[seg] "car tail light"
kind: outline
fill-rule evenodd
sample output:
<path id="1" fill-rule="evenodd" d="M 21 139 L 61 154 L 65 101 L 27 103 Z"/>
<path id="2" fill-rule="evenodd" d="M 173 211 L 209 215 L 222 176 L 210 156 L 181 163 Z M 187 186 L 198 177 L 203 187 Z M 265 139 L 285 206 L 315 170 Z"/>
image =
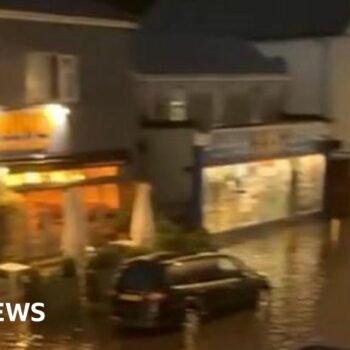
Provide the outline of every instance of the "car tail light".
<path id="1" fill-rule="evenodd" d="M 166 297 L 166 295 L 162 293 L 161 293 L 153 292 L 155 293 L 150 293 L 145 295 L 145 299 L 149 300 L 150 301 L 161 301 L 165 299 Z"/>

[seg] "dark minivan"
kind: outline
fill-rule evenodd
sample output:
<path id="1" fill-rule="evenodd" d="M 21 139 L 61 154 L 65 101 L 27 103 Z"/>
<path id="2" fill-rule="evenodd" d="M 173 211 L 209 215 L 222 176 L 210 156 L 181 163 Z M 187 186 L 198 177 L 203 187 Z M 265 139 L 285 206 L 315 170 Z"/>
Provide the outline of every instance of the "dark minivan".
<path id="1" fill-rule="evenodd" d="M 227 255 L 218 253 L 206 253 L 183 256 L 179 256 L 169 253 L 160 253 L 141 257 L 131 260 L 124 265 L 119 274 L 112 295 L 113 314 L 118 318 L 121 326 L 136 328 L 155 328 L 179 324 L 183 320 L 186 308 L 191 307 L 192 311 L 198 312 L 198 316 L 212 315 L 216 313 L 252 307 L 259 301 L 260 290 L 269 289 L 269 284 L 266 278 L 253 271 L 237 259 Z"/>

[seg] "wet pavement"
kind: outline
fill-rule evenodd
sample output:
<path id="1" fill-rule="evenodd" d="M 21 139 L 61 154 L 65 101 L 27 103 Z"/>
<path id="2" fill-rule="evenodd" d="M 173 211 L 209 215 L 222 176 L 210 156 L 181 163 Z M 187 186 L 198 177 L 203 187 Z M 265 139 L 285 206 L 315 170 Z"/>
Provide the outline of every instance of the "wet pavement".
<path id="1" fill-rule="evenodd" d="M 307 221 L 303 223 L 284 225 L 268 229 L 258 234 L 247 234 L 246 238 L 225 244 L 224 251 L 242 258 L 248 265 L 266 274 L 271 280 L 273 288 L 270 298 L 262 301 L 260 307 L 255 311 L 246 311 L 211 321 L 201 326 L 195 343 L 198 349 L 205 350 L 221 349 L 258 350 L 288 350 L 315 343 L 329 344 L 350 349 L 350 225 L 343 225 L 341 234 L 330 232 L 329 226 L 318 221 Z M 151 335 L 121 334 L 104 312 L 90 310 L 87 315 L 71 316 L 42 324 L 0 324 L 0 350 L 13 349 L 98 350 L 96 349 L 144 350 L 183 349 L 183 336 L 180 332 Z"/>

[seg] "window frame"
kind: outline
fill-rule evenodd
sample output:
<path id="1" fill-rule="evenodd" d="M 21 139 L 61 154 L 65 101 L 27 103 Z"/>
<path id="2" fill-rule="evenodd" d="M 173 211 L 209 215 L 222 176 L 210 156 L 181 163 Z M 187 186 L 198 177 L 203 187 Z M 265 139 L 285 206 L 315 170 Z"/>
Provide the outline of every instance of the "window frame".
<path id="1" fill-rule="evenodd" d="M 168 96 L 168 120 L 172 122 L 182 122 L 187 121 L 189 120 L 188 111 L 188 92 L 185 88 L 181 87 L 177 87 L 171 89 Z M 180 110 L 183 117 L 181 118 L 176 117 L 176 118 L 172 117 L 176 114 L 180 114 L 179 113 Z"/>
<path id="2" fill-rule="evenodd" d="M 68 103 L 78 102 L 80 98 L 80 61 L 78 56 L 74 54 L 68 54 L 59 52 L 47 51 L 32 51 L 25 54 L 25 99 L 28 104 L 57 102 Z M 71 81 L 73 93 L 70 93 L 67 88 L 68 71 L 64 72 L 64 62 L 67 58 L 71 59 L 75 67 L 70 74 L 75 77 Z M 43 91 L 36 90 L 31 85 L 31 79 L 38 79 L 40 87 Z M 38 65 L 35 68 L 35 62 Z M 45 77 L 43 72 L 47 75 Z"/>

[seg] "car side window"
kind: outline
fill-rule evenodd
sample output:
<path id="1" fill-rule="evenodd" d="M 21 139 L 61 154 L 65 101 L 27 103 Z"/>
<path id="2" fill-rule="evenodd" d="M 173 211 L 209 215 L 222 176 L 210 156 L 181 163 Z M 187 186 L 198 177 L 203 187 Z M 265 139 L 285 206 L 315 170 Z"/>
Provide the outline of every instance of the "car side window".
<path id="1" fill-rule="evenodd" d="M 215 259 L 197 259 L 189 260 L 181 262 L 177 262 L 173 264 L 168 267 L 168 274 L 170 281 L 170 285 L 181 285 L 199 283 L 207 282 L 219 279 L 219 271 Z"/>
<path id="2" fill-rule="evenodd" d="M 242 277 L 242 273 L 240 269 L 235 263 L 234 261 L 229 258 L 225 257 L 219 257 L 217 260 L 217 265 L 220 272 L 219 275 L 223 278 Z"/>
<path id="3" fill-rule="evenodd" d="M 234 261 L 226 257 L 211 257 L 207 258 L 195 259 L 171 264 L 168 268 L 168 274 L 171 285 L 179 285 L 210 282 L 217 281 L 223 279 L 242 276 L 240 269 L 235 263 Z"/>
<path id="4" fill-rule="evenodd" d="M 193 273 L 187 263 L 180 262 L 176 262 L 168 266 L 167 271 L 167 273 L 169 280 L 170 285 L 182 285 L 186 284 L 193 283 L 192 278 Z"/>

